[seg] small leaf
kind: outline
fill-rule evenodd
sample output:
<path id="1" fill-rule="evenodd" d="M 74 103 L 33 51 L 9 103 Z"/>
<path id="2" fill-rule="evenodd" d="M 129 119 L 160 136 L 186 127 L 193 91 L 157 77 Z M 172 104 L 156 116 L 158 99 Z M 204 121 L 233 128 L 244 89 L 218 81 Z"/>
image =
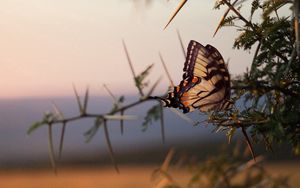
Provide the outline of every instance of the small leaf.
<path id="1" fill-rule="evenodd" d="M 153 123 L 153 121 L 156 121 L 161 118 L 161 115 L 160 104 L 152 106 L 150 109 L 149 109 L 142 125 L 143 127 L 143 131 L 145 131 L 148 127 L 149 125 Z"/>
<path id="2" fill-rule="evenodd" d="M 98 130 L 101 125 L 103 124 L 104 120 L 102 117 L 97 117 L 99 118 L 96 118 L 94 125 L 87 131 L 84 134 L 85 138 L 87 143 L 90 142 L 93 137 L 94 137 Z"/>
<path id="3" fill-rule="evenodd" d="M 120 98 L 119 96 L 118 103 L 123 103 L 125 101 L 125 97 L 124 96 L 121 96 Z"/>
<path id="4" fill-rule="evenodd" d="M 46 112 L 45 114 L 44 112 L 44 116 L 42 120 L 43 121 L 39 121 L 32 124 L 27 131 L 28 136 L 30 134 L 38 128 L 46 124 L 52 123 L 53 120 L 55 120 L 55 118 L 53 114 L 48 112 Z"/>
<path id="5" fill-rule="evenodd" d="M 40 127 L 44 125 L 44 122 L 36 122 L 34 123 L 28 128 L 27 133 L 29 135 L 33 132 Z"/>
<path id="6" fill-rule="evenodd" d="M 227 133 L 226 135 L 228 138 L 228 143 L 232 143 L 231 142 L 233 136 L 236 131 L 236 127 L 231 127 Z"/>
<path id="7" fill-rule="evenodd" d="M 142 90 L 143 89 L 148 86 L 148 82 L 145 82 L 145 80 L 149 74 L 151 70 L 152 69 L 154 64 L 149 65 L 144 71 L 143 71 L 138 75 L 135 77 L 135 82 L 136 86 Z"/>

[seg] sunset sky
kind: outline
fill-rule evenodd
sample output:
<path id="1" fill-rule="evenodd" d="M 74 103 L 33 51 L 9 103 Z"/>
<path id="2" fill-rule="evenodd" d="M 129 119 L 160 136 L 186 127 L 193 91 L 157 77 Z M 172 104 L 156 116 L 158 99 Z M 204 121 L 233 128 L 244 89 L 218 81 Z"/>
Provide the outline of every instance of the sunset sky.
<path id="1" fill-rule="evenodd" d="M 205 44 L 209 43 L 219 49 L 225 60 L 230 59 L 229 64 L 230 73 L 234 75 L 243 72 L 250 63 L 252 55 L 247 52 L 232 50 L 233 39 L 237 34 L 234 29 L 223 28 L 215 38 L 211 37 L 225 9 L 213 10 L 214 1 L 206 1 L 190 0 L 166 30 L 162 30 L 179 1 L 154 0 L 152 4 L 146 7 L 144 1 L 118 0 L 37 0 L 11 0 L 1 1 L 0 8 L 0 72 L 1 78 L 0 83 L 1 89 L 0 98 L 69 96 L 73 95 L 72 84 L 76 85 L 81 93 L 88 84 L 93 94 L 106 95 L 105 90 L 101 87 L 105 82 L 115 94 L 135 94 L 136 90 L 133 83 L 131 74 L 122 45 L 122 38 L 126 43 L 137 73 L 141 71 L 149 64 L 156 63 L 151 75 L 152 83 L 164 73 L 158 57 L 158 51 L 162 53 L 172 77 L 177 84 L 181 78 L 184 59 L 176 33 L 176 29 L 180 30 L 185 46 L 192 39 Z M 164 92 L 168 84 L 165 75 L 157 92 Z"/>

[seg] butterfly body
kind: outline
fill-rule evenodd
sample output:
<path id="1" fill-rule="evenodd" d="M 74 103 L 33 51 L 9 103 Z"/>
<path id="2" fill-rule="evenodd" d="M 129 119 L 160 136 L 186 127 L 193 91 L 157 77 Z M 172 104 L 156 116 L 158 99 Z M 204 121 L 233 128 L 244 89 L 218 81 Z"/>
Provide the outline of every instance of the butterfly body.
<path id="1" fill-rule="evenodd" d="M 183 78 L 179 85 L 174 87 L 173 91 L 169 92 L 166 98 L 162 98 L 162 99 L 167 107 L 179 108 L 185 113 L 198 109 L 203 112 L 214 110 L 222 110 L 230 107 L 230 76 L 225 63 L 221 55 L 216 48 L 210 45 L 204 46 L 197 42 L 192 40 L 189 44 L 186 60 L 183 70 L 184 71 Z"/>

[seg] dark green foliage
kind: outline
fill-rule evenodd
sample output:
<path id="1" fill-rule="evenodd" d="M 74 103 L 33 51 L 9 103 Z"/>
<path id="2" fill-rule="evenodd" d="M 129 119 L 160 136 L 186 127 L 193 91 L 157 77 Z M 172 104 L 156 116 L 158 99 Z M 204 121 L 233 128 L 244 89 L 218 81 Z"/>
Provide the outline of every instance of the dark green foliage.
<path id="1" fill-rule="evenodd" d="M 241 21 L 245 22 L 246 26 L 240 26 L 244 28 L 238 30 L 241 32 L 234 42 L 234 47 L 238 49 L 256 49 L 250 71 L 247 71 L 244 75 L 234 78 L 232 82 L 233 93 L 232 93 L 234 100 L 244 100 L 245 107 L 239 110 L 233 109 L 228 112 L 216 112 L 211 115 L 210 120 L 218 126 L 224 126 L 229 128 L 236 127 L 250 127 L 252 137 L 256 142 L 264 141 L 268 148 L 273 143 L 281 143 L 286 142 L 291 145 L 295 154 L 300 154 L 300 66 L 299 57 L 295 52 L 295 41 L 294 22 L 292 12 L 290 16 L 286 17 L 281 17 L 276 11 L 291 2 L 281 0 L 277 1 L 269 0 L 267 1 L 253 0 L 251 7 L 251 17 L 257 12 L 262 12 L 262 17 L 259 23 L 254 23 L 239 16 L 239 19 L 234 19 L 232 25 L 236 24 L 235 21 Z"/>

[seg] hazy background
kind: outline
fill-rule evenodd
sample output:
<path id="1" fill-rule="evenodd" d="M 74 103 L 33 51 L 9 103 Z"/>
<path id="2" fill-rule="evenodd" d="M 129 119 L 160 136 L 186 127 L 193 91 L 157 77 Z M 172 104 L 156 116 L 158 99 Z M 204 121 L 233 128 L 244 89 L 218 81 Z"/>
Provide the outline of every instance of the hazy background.
<path id="1" fill-rule="evenodd" d="M 72 84 L 76 85 L 80 94 L 83 94 L 85 88 L 89 84 L 92 97 L 89 104 L 89 112 L 104 113 L 111 109 L 111 100 L 101 85 L 106 83 L 116 96 L 124 94 L 127 102 L 137 100 L 137 93 L 122 45 L 122 38 L 126 43 L 137 73 L 141 71 L 150 64 L 156 63 L 151 75 L 152 82 L 165 73 L 159 61 L 158 52 L 162 53 L 174 81 L 178 83 L 182 77 L 182 71 L 184 59 L 176 32 L 177 28 L 180 32 L 186 47 L 191 38 L 205 44 L 209 43 L 219 49 L 225 60 L 229 60 L 229 70 L 232 75 L 242 73 L 251 62 L 252 55 L 248 52 L 233 50 L 232 46 L 236 32 L 232 29 L 222 29 L 215 38 L 211 37 L 224 10 L 212 11 L 214 1 L 189 1 L 166 30 L 162 30 L 179 2 L 177 1 L 109 0 L 111 1 L 95 0 L 84 1 L 80 0 L 38 0 L 10 0 L 0 2 L 0 73 L 1 77 L 0 82 L 1 89 L 0 98 L 0 168 L 20 167 L 48 163 L 47 134 L 46 127 L 39 129 L 30 136 L 26 135 L 26 131 L 32 123 L 42 118 L 43 113 L 51 109 L 51 103 L 54 101 L 66 116 L 76 115 L 78 111 L 73 95 Z M 146 132 L 142 132 L 141 126 L 145 113 L 153 103 L 148 103 L 131 110 L 127 114 L 138 115 L 139 119 L 125 123 L 125 134 L 121 136 L 118 124 L 110 122 L 110 133 L 116 156 L 121 160 L 123 155 L 133 153 L 131 161 L 143 162 L 145 155 L 144 151 L 152 151 L 153 156 L 159 153 L 159 160 L 163 160 L 164 152 L 171 146 L 182 147 L 194 145 L 200 152 L 206 143 L 218 141 L 225 141 L 225 134 L 215 134 L 211 133 L 213 126 L 208 127 L 203 124 L 195 127 L 185 122 L 166 108 L 166 145 L 161 143 L 160 128 L 158 124 L 151 125 Z M 83 134 L 94 122 L 90 120 L 77 122 L 68 126 L 65 138 L 64 155 L 64 161 L 100 161 L 108 158 L 104 137 L 102 129 L 89 144 L 85 144 Z M 165 92 L 168 86 L 168 82 L 165 76 L 155 94 L 161 94 Z M 190 115 L 194 120 L 201 121 L 206 117 L 198 112 Z M 55 129 L 55 144 L 57 148 L 61 126 L 57 125 Z"/>
<path id="2" fill-rule="evenodd" d="M 0 98 L 10 98 L 68 96 L 72 95 L 72 83 L 76 84 L 79 89 L 89 85 L 93 94 L 104 95 L 104 90 L 98 86 L 106 83 L 114 92 L 119 93 L 135 94 L 135 89 L 122 45 L 122 38 L 125 41 L 137 72 L 142 71 L 148 64 L 156 63 L 155 67 L 152 73 L 153 80 L 164 74 L 158 58 L 158 51 L 162 53 L 174 80 L 179 81 L 181 78 L 184 59 L 176 33 L 176 29 L 180 30 L 185 46 L 192 39 L 205 44 L 209 43 L 219 49 L 225 60 L 230 59 L 229 65 L 230 73 L 235 74 L 243 72 L 251 61 L 252 56 L 247 52 L 232 50 L 232 46 L 236 32 L 232 29 L 222 29 L 215 38 L 211 38 L 224 10 L 212 11 L 214 1 L 189 1 L 167 29 L 162 30 L 179 2 L 175 0 L 168 1 L 162 0 L 145 1 L 141 0 L 112 0 L 108 1 L 98 0 L 66 0 L 62 1 L 52 0 L 12 0 L 0 2 L 0 42 L 0 74 L 2 78 L 0 82 L 1 89 Z M 168 83 L 165 78 L 157 91 L 164 92 Z"/>
<path id="3" fill-rule="evenodd" d="M 151 64 L 155 64 L 150 76 L 152 83 L 164 73 L 157 53 L 162 53 L 174 82 L 178 83 L 182 77 L 184 58 L 176 32 L 177 28 L 180 32 L 185 46 L 193 39 L 205 45 L 209 43 L 217 48 L 229 64 L 229 70 L 232 76 L 244 72 L 251 62 L 252 54 L 248 52 L 233 50 L 232 45 L 237 32 L 228 28 L 221 29 L 214 39 L 212 36 L 224 10 L 213 10 L 214 0 L 190 0 L 165 31 L 163 29 L 169 18 L 177 6 L 179 0 L 38 0 L 0 0 L 0 89 L 0 187 L 14 188 L 23 187 L 37 188 L 70 187 L 78 188 L 93 187 L 113 188 L 118 187 L 150 187 L 150 178 L 153 170 L 161 164 L 169 148 L 173 146 L 180 150 L 190 152 L 193 159 L 196 155 L 203 159 L 208 158 L 207 153 L 216 153 L 226 142 L 225 133 L 212 133 L 213 127 L 202 123 L 195 127 L 176 116 L 168 109 L 164 109 L 165 121 L 166 143 L 162 144 L 159 123 L 154 123 L 144 133 L 141 126 L 146 111 L 155 103 L 149 102 L 125 112 L 130 115 L 138 115 L 138 120 L 125 122 L 125 133 L 121 135 L 118 122 L 109 122 L 109 131 L 116 159 L 120 166 L 121 174 L 115 172 L 109 158 L 102 128 L 90 143 L 86 144 L 83 133 L 92 126 L 94 120 L 83 120 L 68 124 L 66 132 L 62 159 L 59 163 L 59 175 L 54 177 L 48 157 L 47 127 L 42 127 L 29 136 L 25 133 L 30 125 L 43 117 L 43 113 L 51 109 L 52 102 L 56 103 L 66 117 L 78 114 L 77 106 L 73 92 L 72 83 L 76 86 L 81 97 L 86 87 L 90 87 L 91 97 L 89 103 L 88 112 L 97 113 L 107 113 L 111 108 L 112 101 L 101 85 L 106 84 L 116 96 L 125 95 L 125 104 L 138 99 L 137 93 L 122 45 L 122 38 L 126 43 L 137 74 Z M 270 169 L 272 173 L 283 172 L 293 174 L 293 181 L 298 183 L 299 171 L 299 161 L 293 161 L 289 165 L 285 163 L 278 163 Z M 288 148 L 284 146 L 273 149 L 277 152 L 267 152 L 267 158 L 285 160 L 292 158 Z M 169 84 L 165 75 L 154 94 L 164 94 Z M 57 153 L 61 125 L 54 125 L 54 145 Z M 202 114 L 196 112 L 188 115 L 197 122 L 207 118 Z M 180 181 L 189 179 L 190 174 L 181 170 Z M 264 149 L 256 147 L 255 153 L 266 153 Z M 238 135 L 233 138 L 241 141 Z"/>

